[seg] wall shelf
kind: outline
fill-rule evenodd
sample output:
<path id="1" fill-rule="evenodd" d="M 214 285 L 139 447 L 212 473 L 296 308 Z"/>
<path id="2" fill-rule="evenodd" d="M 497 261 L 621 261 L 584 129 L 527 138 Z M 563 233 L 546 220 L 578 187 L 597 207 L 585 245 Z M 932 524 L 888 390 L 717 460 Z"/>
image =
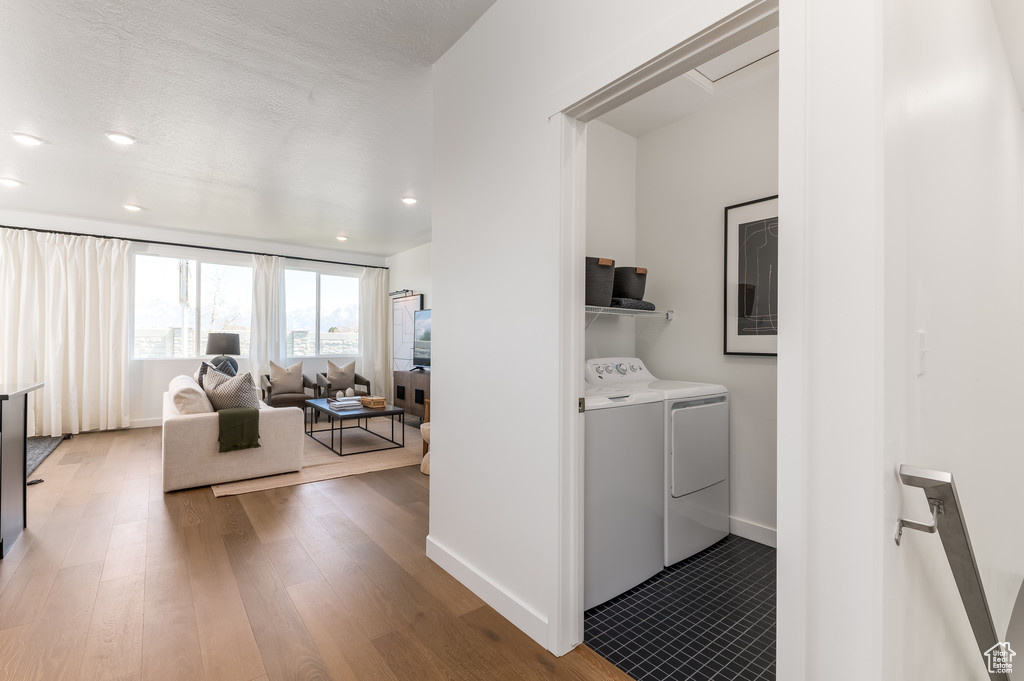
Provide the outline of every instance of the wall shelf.
<path id="1" fill-rule="evenodd" d="M 604 315 L 625 316 L 647 318 L 656 318 L 668 320 L 673 320 L 673 310 L 639 310 L 616 307 L 606 307 L 587 305 L 585 309 L 586 314 Z"/>

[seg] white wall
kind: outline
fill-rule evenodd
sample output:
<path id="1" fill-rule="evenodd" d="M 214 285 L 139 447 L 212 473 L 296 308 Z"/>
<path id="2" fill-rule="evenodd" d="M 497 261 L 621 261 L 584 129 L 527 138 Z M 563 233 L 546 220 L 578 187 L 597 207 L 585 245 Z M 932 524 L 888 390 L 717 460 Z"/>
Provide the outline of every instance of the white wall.
<path id="1" fill-rule="evenodd" d="M 432 244 L 428 243 L 390 256 L 385 260 L 389 270 L 389 285 L 391 290 L 409 289 L 416 293 L 424 293 L 424 309 L 429 309 L 431 305 L 432 277 Z"/>
<path id="2" fill-rule="evenodd" d="M 887 98 L 886 249 L 886 437 L 885 474 L 902 462 L 953 473 L 999 637 L 1005 632 L 1024 571 L 1024 515 L 1019 504 L 1024 468 L 1019 445 L 1024 438 L 1024 361 L 1015 341 L 1024 337 L 1024 227 L 1021 106 L 988 1 L 916 0 L 887 4 L 886 94 Z M 988 679 L 939 541 L 934 536 L 905 531 L 902 547 L 884 543 L 886 679 Z M 898 517 L 927 518 L 928 508 L 921 489 L 900 489 L 890 474 L 885 476 L 885 520 L 888 528 Z M 917 376 L 916 331 L 926 331 L 927 351 L 924 375 Z M 1020 653 L 1024 641 L 1010 641 Z"/>
<path id="3" fill-rule="evenodd" d="M 643 0 L 631 3 L 587 0 L 499 0 L 435 66 L 433 244 L 436 345 L 432 383 L 433 449 L 440 453 L 432 462 L 430 534 L 427 553 L 542 645 L 558 648 L 559 604 L 570 595 L 559 593 L 560 417 L 571 418 L 576 404 L 559 400 L 562 356 L 560 317 L 562 120 L 556 113 L 746 4 L 738 0 Z M 507 430 L 495 429 L 495 417 L 512 419 Z"/>
<path id="4" fill-rule="evenodd" d="M 723 210 L 727 206 L 778 194 L 778 82 L 777 75 L 752 91 L 732 98 L 713 100 L 709 108 L 641 137 L 638 148 L 638 188 L 637 264 L 649 268 L 646 299 L 675 312 L 672 322 L 647 320 L 638 325 L 637 353 L 657 377 L 724 384 L 729 390 L 731 403 L 731 528 L 734 533 L 774 546 L 776 521 L 776 358 L 725 356 L 723 352 L 724 239 Z"/>
<path id="5" fill-rule="evenodd" d="M 192 375 L 198 367 L 200 359 L 129 360 L 129 377 L 130 421 L 133 428 L 160 425 L 162 409 L 162 395 L 171 379 L 180 374 Z M 180 232 L 173 230 L 105 222 L 73 217 L 4 210 L 0 210 L 0 225 L 72 232 L 127 239 L 142 239 L 182 244 L 183 239 Z M 322 250 L 280 243 L 247 240 L 229 236 L 209 235 L 197 240 L 190 234 L 189 245 L 275 253 L 299 258 L 328 259 L 332 257 L 348 262 L 370 265 L 385 265 L 385 260 L 381 257 Z M 304 360 L 303 372 L 312 378 L 316 372 L 327 371 L 326 359 Z M 210 252 L 209 256 L 228 262 L 250 264 L 249 255 Z M 164 247 L 139 244 L 132 252 L 155 252 Z M 238 356 L 239 370 L 248 371 L 248 358 Z M 357 372 L 362 370 L 357 361 Z"/>
<path id="6" fill-rule="evenodd" d="M 881 486 L 893 473 L 883 469 L 883 278 L 883 158 L 880 12 L 885 0 L 780 0 L 779 217 L 785 238 L 780 239 L 780 318 L 778 368 L 778 541 L 777 677 L 789 681 L 859 681 L 882 678 L 882 549 L 892 536 L 883 519 Z"/>
<path id="7" fill-rule="evenodd" d="M 637 176 L 637 140 L 632 136 L 598 121 L 588 124 L 586 145 L 586 255 L 594 257 L 615 259 L 615 266 L 636 266 Z M 587 316 L 585 352 L 587 358 L 619 356 L 624 357 L 636 357 L 636 321 L 632 318 L 607 315 Z"/>
<path id="8" fill-rule="evenodd" d="M 953 472 L 1000 635 L 1024 564 L 1018 499 L 1024 459 L 1019 456 L 1022 370 L 1019 352 L 1001 353 L 999 339 L 1021 337 L 1024 263 L 1022 229 L 1021 113 L 986 0 L 847 3 L 840 0 L 782 0 L 780 68 L 780 221 L 787 237 L 780 241 L 781 292 L 779 374 L 779 525 L 778 676 L 792 681 L 883 679 L 988 679 L 937 537 L 908 531 L 899 549 L 892 542 L 897 516 L 925 519 L 928 510 L 921 490 L 901 488 L 894 467 L 904 462 Z M 918 378 L 914 334 L 918 328 L 927 331 L 926 372 Z"/>

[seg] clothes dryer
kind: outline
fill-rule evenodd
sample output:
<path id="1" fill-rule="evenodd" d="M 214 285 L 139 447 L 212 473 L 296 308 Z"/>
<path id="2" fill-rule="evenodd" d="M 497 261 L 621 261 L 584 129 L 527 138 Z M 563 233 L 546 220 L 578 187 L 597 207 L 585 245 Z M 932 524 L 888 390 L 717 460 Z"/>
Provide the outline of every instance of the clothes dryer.
<path id="1" fill-rule="evenodd" d="M 729 534 L 729 399 L 727 390 L 723 385 L 657 379 L 640 359 L 618 357 L 587 361 L 587 381 L 606 386 L 624 380 L 636 391 L 649 391 L 658 394 L 663 404 L 663 442 L 664 565 L 669 566 L 714 544 Z"/>
<path id="2" fill-rule="evenodd" d="M 665 447 L 665 548 L 664 565 L 669 566 L 712 545 L 729 534 L 729 404 L 727 391 L 722 385 L 669 381 L 656 381 L 649 385 L 664 397 Z"/>

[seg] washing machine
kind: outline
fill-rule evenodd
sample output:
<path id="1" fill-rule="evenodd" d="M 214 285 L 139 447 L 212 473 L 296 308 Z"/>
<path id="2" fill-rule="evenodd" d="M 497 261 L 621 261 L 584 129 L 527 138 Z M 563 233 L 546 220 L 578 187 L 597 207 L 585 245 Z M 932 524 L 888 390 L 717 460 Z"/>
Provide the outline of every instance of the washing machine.
<path id="1" fill-rule="evenodd" d="M 664 526 L 663 553 L 664 566 L 669 566 L 714 544 L 729 534 L 729 399 L 727 390 L 723 385 L 657 379 L 639 358 L 619 358 L 593 360 L 601 363 L 603 383 L 608 383 L 609 370 L 637 391 L 649 391 L 658 394 L 663 404 L 662 434 Z"/>
<path id="2" fill-rule="evenodd" d="M 589 609 L 619 595 L 663 570 L 665 505 L 662 500 L 664 484 L 664 402 L 660 393 L 648 389 L 629 377 L 628 368 L 623 374 L 600 360 L 589 360 L 586 365 L 584 475 L 584 608 Z"/>

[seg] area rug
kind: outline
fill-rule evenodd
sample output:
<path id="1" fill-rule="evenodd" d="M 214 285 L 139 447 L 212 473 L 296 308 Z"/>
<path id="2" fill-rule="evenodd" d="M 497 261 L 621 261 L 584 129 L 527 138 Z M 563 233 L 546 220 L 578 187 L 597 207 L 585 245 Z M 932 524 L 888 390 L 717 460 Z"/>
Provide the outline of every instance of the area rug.
<path id="1" fill-rule="evenodd" d="M 31 437 L 26 439 L 26 465 L 27 477 L 31 476 L 39 465 L 50 455 L 63 440 L 64 438 L 60 436 L 53 437 L 43 436 Z"/>
<path id="2" fill-rule="evenodd" d="M 308 436 L 304 436 L 304 467 L 297 472 L 214 485 L 210 486 L 216 498 L 319 481 L 382 470 L 420 464 L 422 457 L 422 442 L 418 428 L 407 426 L 405 430 L 405 446 L 401 448 L 340 456 Z M 345 452 L 353 451 L 385 444 L 380 440 L 364 433 L 347 429 L 345 435 Z"/>

